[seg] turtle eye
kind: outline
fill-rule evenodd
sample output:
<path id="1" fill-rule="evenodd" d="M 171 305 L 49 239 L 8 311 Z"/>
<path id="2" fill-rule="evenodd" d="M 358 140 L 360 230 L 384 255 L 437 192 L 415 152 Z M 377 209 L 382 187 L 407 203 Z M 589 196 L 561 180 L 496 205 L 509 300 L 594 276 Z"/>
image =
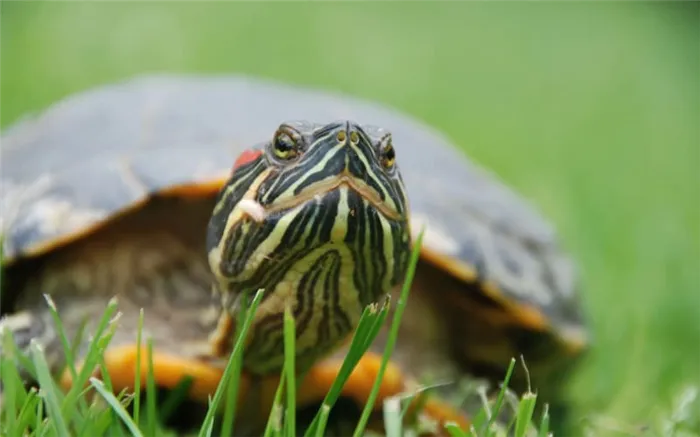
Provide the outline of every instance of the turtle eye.
<path id="1" fill-rule="evenodd" d="M 273 152 L 276 157 L 281 160 L 289 160 L 295 158 L 298 154 L 298 142 L 290 133 L 285 130 L 279 130 L 275 135 L 273 143 Z"/>
<path id="2" fill-rule="evenodd" d="M 392 169 L 395 164 L 395 151 L 390 137 L 385 140 L 385 141 L 383 146 L 381 150 L 381 161 L 383 166 L 387 169 Z"/>

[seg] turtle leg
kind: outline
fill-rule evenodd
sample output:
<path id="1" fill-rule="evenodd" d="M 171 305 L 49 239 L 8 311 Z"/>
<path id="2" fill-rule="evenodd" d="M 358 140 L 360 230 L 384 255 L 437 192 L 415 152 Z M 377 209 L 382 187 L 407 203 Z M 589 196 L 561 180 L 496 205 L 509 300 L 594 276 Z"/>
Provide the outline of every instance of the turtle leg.
<path id="1" fill-rule="evenodd" d="M 382 361 L 382 355 L 374 350 L 365 353 L 358 363 L 341 391 L 341 397 L 348 398 L 362 409 L 366 404 L 379 373 Z M 343 359 L 339 357 L 332 357 L 314 365 L 302 382 L 299 391 L 299 404 L 304 405 L 323 398 L 330 389 L 343 364 Z M 398 363 L 389 360 L 386 366 L 373 408 L 375 412 L 381 412 L 386 400 L 396 396 L 407 395 L 415 393 L 419 386 L 412 376 L 403 371 Z M 455 422 L 466 430 L 470 423 L 464 413 L 438 397 L 428 396 L 421 406 L 420 414 L 442 425 L 447 422 Z M 411 405 L 411 411 L 419 405 L 418 399 L 414 399 Z"/>
<path id="2" fill-rule="evenodd" d="M 57 376 L 63 389 L 69 389 L 73 381 L 72 375 L 66 367 L 66 358 L 58 330 L 49 311 L 37 308 L 23 310 L 4 316 L 0 321 L 0 354 L 4 357 L 11 356 L 5 341 L 6 331 L 10 332 L 16 350 L 31 359 L 31 345 L 33 341 L 43 352 L 51 373 Z M 172 347 L 164 351 L 158 347 L 162 339 L 155 337 L 152 360 L 158 386 L 165 388 L 175 388 L 187 375 L 194 378 L 190 390 L 195 399 L 206 401 L 207 397 L 215 390 L 224 370 L 220 363 L 174 353 Z M 109 346 L 103 355 L 104 362 L 109 373 L 110 379 L 116 390 L 134 387 L 137 357 L 140 356 L 141 382 L 145 386 L 148 369 L 148 353 L 145 343 L 145 335 L 139 352 L 134 335 L 130 335 L 132 329 L 117 329 L 112 340 L 113 346 Z M 79 373 L 83 364 L 95 318 L 87 322 L 79 348 L 72 344 L 73 337 L 77 334 L 78 327 L 73 325 L 64 327 L 70 345 L 77 350 L 75 368 Z M 18 364 L 17 368 L 25 383 L 31 379 L 29 371 Z M 208 345 L 202 341 L 199 346 L 204 356 L 207 352 Z M 127 314 L 127 326 L 135 322 L 133 315 Z M 189 343 L 190 352 L 196 351 L 197 346 Z M 83 307 L 87 316 L 90 312 L 88 304 Z M 144 322 L 148 327 L 148 316 Z M 102 301 L 101 309 L 105 309 Z"/>
<path id="3" fill-rule="evenodd" d="M 157 313 L 150 314 L 147 310 L 144 315 L 144 330 L 140 347 L 137 342 L 138 311 L 125 303 L 120 306 L 120 316 L 116 320 L 110 343 L 101 358 L 115 393 L 123 391 L 133 392 L 137 383 L 140 390 L 146 390 L 151 363 L 159 400 L 165 399 L 160 392 L 178 389 L 184 380 L 189 379 L 186 403 L 167 422 L 177 427 L 181 425 L 188 429 L 192 426 L 196 426 L 206 410 L 207 401 L 215 392 L 223 374 L 225 360 L 213 357 L 206 335 L 194 335 L 190 339 L 175 335 Z M 14 348 L 31 359 L 31 343 L 37 344 L 43 352 L 51 373 L 65 393 L 74 387 L 75 381 L 72 371 L 66 366 L 67 362 L 59 332 L 49 311 L 37 306 L 6 315 L 0 322 L 3 340 L 8 329 L 12 335 Z M 64 307 L 58 304 L 58 312 L 62 319 L 75 321 L 77 312 L 87 319 L 79 346 L 70 342 L 76 336 L 79 327 L 77 323 L 69 323 L 64 328 L 69 341 L 75 351 L 74 360 L 75 369 L 79 375 L 84 367 L 89 344 L 100 316 L 100 310 L 104 311 L 106 302 L 101 299 L 86 299 L 79 305 Z M 25 386 L 31 386 L 37 382 L 19 360 L 13 358 Z M 248 392 L 249 380 L 243 376 L 240 383 L 239 405 L 243 404 L 243 398 Z M 7 343 L 3 341 L 2 358 L 12 358 Z M 104 375 L 95 367 L 89 374 L 101 379 Z M 5 404 L 3 397 L 10 395 L 0 387 L 0 405 Z M 149 336 L 153 343 L 151 357 L 146 343 Z M 184 326 L 183 332 L 195 331 Z M 93 396 L 96 392 L 90 390 L 89 395 Z"/>
<path id="4" fill-rule="evenodd" d="M 340 413 L 343 421 L 351 422 L 353 427 L 359 418 L 359 414 L 365 406 L 380 371 L 382 356 L 377 345 L 373 350 L 367 351 L 359 361 L 341 390 L 340 397 L 331 414 Z M 306 373 L 297 388 L 297 405 L 300 411 L 309 409 L 313 412 L 317 411 L 341 370 L 348 348 L 344 346 L 331 356 L 316 363 Z M 389 361 L 385 369 L 373 407 L 373 411 L 369 425 L 373 428 L 383 431 L 382 412 L 385 401 L 393 397 L 414 394 L 420 387 L 412 375 L 404 370 L 400 364 L 394 361 Z M 407 416 L 415 415 L 433 422 L 440 426 L 453 421 L 466 431 L 470 423 L 463 411 L 456 408 L 440 398 L 428 394 L 427 397 L 416 396 L 409 408 Z M 256 380 L 246 387 L 251 389 L 250 396 L 246 397 L 246 404 L 259 412 L 269 412 L 280 380 L 278 376 L 268 376 Z M 348 401 L 354 408 L 352 417 L 345 417 Z M 266 421 L 268 416 L 264 413 L 258 420 Z"/>

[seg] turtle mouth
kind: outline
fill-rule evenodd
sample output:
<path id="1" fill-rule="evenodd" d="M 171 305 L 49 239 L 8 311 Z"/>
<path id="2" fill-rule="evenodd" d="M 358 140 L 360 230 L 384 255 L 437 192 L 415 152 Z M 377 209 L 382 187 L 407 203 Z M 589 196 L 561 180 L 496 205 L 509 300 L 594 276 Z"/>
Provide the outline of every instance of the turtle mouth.
<path id="1" fill-rule="evenodd" d="M 343 174 L 337 177 L 320 181 L 308 187 L 293 197 L 282 199 L 265 206 L 253 200 L 241 201 L 240 206 L 247 215 L 257 222 L 262 222 L 269 216 L 293 209 L 311 202 L 320 201 L 328 194 L 337 190 L 346 189 L 355 193 L 387 219 L 393 221 L 405 221 L 405 217 L 401 214 L 393 203 L 385 201 L 379 193 L 362 180 L 347 174 Z"/>

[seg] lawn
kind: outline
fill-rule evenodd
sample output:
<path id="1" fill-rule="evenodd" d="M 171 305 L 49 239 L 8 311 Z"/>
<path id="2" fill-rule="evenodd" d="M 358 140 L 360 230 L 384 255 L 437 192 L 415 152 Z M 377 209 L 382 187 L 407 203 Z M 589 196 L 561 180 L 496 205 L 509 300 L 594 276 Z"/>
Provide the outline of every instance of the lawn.
<path id="1" fill-rule="evenodd" d="M 39 109 L 72 92 L 144 72 L 161 71 L 208 72 L 241 72 L 290 82 L 331 88 L 393 105 L 443 130 L 474 160 L 491 169 L 537 205 L 557 225 L 565 243 L 579 261 L 584 285 L 583 302 L 593 330 L 594 348 L 576 376 L 570 389 L 578 417 L 605 421 L 606 428 L 622 424 L 641 433 L 645 425 L 657 430 L 687 386 L 700 389 L 700 34 L 700 8 L 697 3 L 513 3 L 441 2 L 365 3 L 184 3 L 3 2 L 0 35 L 0 125 L 4 128 L 24 114 Z"/>

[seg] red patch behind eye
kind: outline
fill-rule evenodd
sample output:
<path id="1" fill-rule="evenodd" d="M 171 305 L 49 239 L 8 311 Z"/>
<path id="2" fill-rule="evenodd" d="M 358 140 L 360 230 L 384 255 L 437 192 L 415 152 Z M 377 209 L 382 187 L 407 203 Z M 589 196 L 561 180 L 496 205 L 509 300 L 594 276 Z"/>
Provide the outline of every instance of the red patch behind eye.
<path id="1" fill-rule="evenodd" d="M 241 166 L 251 162 L 256 159 L 262 154 L 262 150 L 248 149 L 240 154 L 234 163 L 232 171 L 234 171 Z"/>

